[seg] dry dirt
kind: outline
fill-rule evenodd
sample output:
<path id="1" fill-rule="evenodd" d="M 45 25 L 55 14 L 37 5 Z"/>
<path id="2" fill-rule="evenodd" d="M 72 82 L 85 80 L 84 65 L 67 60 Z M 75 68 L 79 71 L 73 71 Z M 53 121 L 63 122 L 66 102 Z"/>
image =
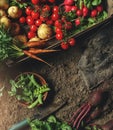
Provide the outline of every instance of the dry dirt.
<path id="1" fill-rule="evenodd" d="M 70 48 L 68 51 L 64 51 L 58 52 L 53 54 L 53 53 L 46 56 L 42 56 L 46 61 L 50 63 L 53 67 L 50 67 L 42 63 L 39 63 L 33 60 L 31 61 L 27 61 L 23 63 L 16 65 L 12 67 L 8 67 L 5 65 L 1 65 L 0 72 L 0 81 L 2 87 L 4 81 L 6 81 L 5 85 L 6 87 L 7 88 L 3 91 L 3 95 L 4 96 L 0 97 L 0 105 L 1 103 L 0 110 L 0 130 L 7 130 L 15 123 L 22 120 L 27 117 L 30 117 L 35 114 L 42 110 L 43 113 L 45 108 L 41 107 L 41 108 L 28 109 L 17 102 L 17 101 L 14 97 L 10 97 L 8 94 L 8 90 L 10 89 L 10 85 L 8 83 L 8 79 L 13 78 L 18 74 L 22 72 L 29 71 L 35 72 L 41 74 L 46 80 L 51 88 L 51 93 L 48 97 L 49 102 L 46 102 L 47 106 L 43 106 L 48 109 L 53 105 L 51 104 L 55 102 L 59 99 L 63 99 L 68 98 L 68 103 L 60 110 L 56 113 L 57 117 L 62 120 L 67 121 L 69 120 L 73 113 L 77 108 L 79 104 L 80 104 L 86 99 L 88 95 L 91 90 L 85 86 L 84 82 L 81 76 L 78 72 L 78 62 L 84 51 L 87 46 L 87 41 L 89 41 L 85 39 L 90 35 L 86 35 L 77 40 L 77 43 L 75 47 Z M 101 124 L 102 124 L 109 120 L 109 119 L 113 118 L 112 103 L 111 105 L 109 101 L 108 105 L 111 110 L 106 112 L 101 116 L 100 115 L 99 119 L 95 121 Z M 113 77 L 109 82 L 109 87 L 111 91 L 112 89 L 111 93 L 113 94 L 113 86 L 112 88 L 113 82 Z"/>

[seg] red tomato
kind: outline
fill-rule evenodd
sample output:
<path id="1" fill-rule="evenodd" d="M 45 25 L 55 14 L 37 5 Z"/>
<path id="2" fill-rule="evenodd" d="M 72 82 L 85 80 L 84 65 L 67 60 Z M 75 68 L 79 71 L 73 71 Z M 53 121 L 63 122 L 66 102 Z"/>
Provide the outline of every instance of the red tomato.
<path id="1" fill-rule="evenodd" d="M 63 42 L 61 43 L 61 47 L 63 50 L 67 50 L 69 48 L 69 44 L 67 42 Z"/>
<path id="2" fill-rule="evenodd" d="M 95 9 L 94 8 L 91 12 L 91 17 L 96 17 L 97 15 L 97 10 Z"/>
<path id="3" fill-rule="evenodd" d="M 70 46 L 74 46 L 76 44 L 76 40 L 74 38 L 70 38 L 68 41 L 68 42 Z"/>
<path id="4" fill-rule="evenodd" d="M 29 39 L 30 39 L 36 36 L 36 33 L 29 31 L 27 35 Z"/>
<path id="5" fill-rule="evenodd" d="M 75 25 L 78 26 L 82 23 L 81 22 L 79 18 L 78 17 L 75 21 Z"/>
<path id="6" fill-rule="evenodd" d="M 55 21 L 59 19 L 59 14 L 57 13 L 53 13 L 51 17 L 52 20 Z"/>
<path id="7" fill-rule="evenodd" d="M 39 18 L 39 13 L 34 11 L 31 12 L 31 17 L 36 20 L 37 19 Z"/>
<path id="8" fill-rule="evenodd" d="M 38 18 L 35 22 L 36 27 L 37 26 L 40 26 L 42 23 L 43 22 L 39 19 Z"/>
<path id="9" fill-rule="evenodd" d="M 31 7 L 27 7 L 25 10 L 26 15 L 31 15 L 32 10 Z"/>
<path id="10" fill-rule="evenodd" d="M 34 23 L 34 21 L 31 16 L 28 16 L 26 19 L 27 24 L 29 25 L 33 25 Z"/>
<path id="11" fill-rule="evenodd" d="M 82 10 L 78 9 L 76 12 L 77 17 L 78 16 L 82 16 Z"/>
<path id="12" fill-rule="evenodd" d="M 50 19 L 45 22 L 49 25 L 53 25 L 53 21 Z"/>
<path id="13" fill-rule="evenodd" d="M 30 28 L 31 33 L 32 32 L 36 32 L 37 30 L 37 26 L 35 25 L 31 25 Z"/>
<path id="14" fill-rule="evenodd" d="M 40 15 L 40 19 L 43 23 L 44 22 L 48 20 L 48 17 L 45 17 Z"/>
<path id="15" fill-rule="evenodd" d="M 77 11 L 78 9 L 78 7 L 76 5 L 71 7 L 71 11 Z"/>
<path id="16" fill-rule="evenodd" d="M 26 18 L 24 17 L 20 17 L 19 20 L 20 24 L 21 22 L 22 24 L 26 22 Z"/>
<path id="17" fill-rule="evenodd" d="M 62 40 L 63 38 L 63 33 L 59 32 L 61 33 L 57 33 L 56 36 L 57 41 L 58 40 Z"/>
<path id="18" fill-rule="evenodd" d="M 51 3 L 55 3 L 55 0 L 47 0 Z"/>
<path id="19" fill-rule="evenodd" d="M 59 7 L 58 6 L 54 6 L 52 11 L 54 12 L 52 13 L 58 13 L 59 11 Z"/>
<path id="20" fill-rule="evenodd" d="M 39 0 L 31 0 L 31 3 L 35 5 L 37 5 L 39 2 Z"/>
<path id="21" fill-rule="evenodd" d="M 56 34 L 57 33 L 62 33 L 62 32 L 61 28 L 57 27 L 55 29 Z"/>
<path id="22" fill-rule="evenodd" d="M 70 22 L 66 22 L 65 24 L 65 28 L 68 30 L 70 30 L 72 27 L 72 23 Z"/>
<path id="23" fill-rule="evenodd" d="M 56 28 L 57 27 L 62 28 L 62 25 L 60 20 L 56 20 L 54 24 Z"/>
<path id="24" fill-rule="evenodd" d="M 51 9 L 50 6 L 46 4 L 46 5 L 43 6 L 42 11 L 45 11 L 43 12 L 48 11 L 48 13 Z"/>

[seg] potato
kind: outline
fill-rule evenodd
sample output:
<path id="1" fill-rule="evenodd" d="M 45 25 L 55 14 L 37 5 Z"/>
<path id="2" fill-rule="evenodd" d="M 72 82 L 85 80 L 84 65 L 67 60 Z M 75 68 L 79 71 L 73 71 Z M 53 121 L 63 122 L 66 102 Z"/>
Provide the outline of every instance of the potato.
<path id="1" fill-rule="evenodd" d="M 30 39 L 29 42 L 34 41 L 40 41 L 40 38 L 36 37 L 34 37 Z"/>
<path id="2" fill-rule="evenodd" d="M 22 11 L 19 7 L 15 6 L 10 6 L 8 9 L 8 13 L 9 17 L 14 18 L 14 19 L 18 18 L 22 15 Z"/>
<path id="3" fill-rule="evenodd" d="M 26 43 L 27 42 L 27 38 L 26 35 L 16 35 L 14 38 L 18 40 L 23 43 Z"/>
<path id="4" fill-rule="evenodd" d="M 6 29 L 7 28 L 10 28 L 11 26 L 11 22 L 9 18 L 5 16 L 1 17 L 0 21 L 0 25 L 4 25 Z"/>
<path id="5" fill-rule="evenodd" d="M 14 36 L 19 34 L 20 32 L 20 25 L 17 23 L 11 23 L 11 34 Z"/>
<path id="6" fill-rule="evenodd" d="M 38 37 L 41 39 L 47 39 L 51 37 L 52 35 L 52 31 L 51 27 L 46 24 L 41 24 L 38 29 L 37 32 Z"/>
<path id="7" fill-rule="evenodd" d="M 0 9 L 0 18 L 4 16 L 6 16 L 6 12 L 2 9 Z"/>

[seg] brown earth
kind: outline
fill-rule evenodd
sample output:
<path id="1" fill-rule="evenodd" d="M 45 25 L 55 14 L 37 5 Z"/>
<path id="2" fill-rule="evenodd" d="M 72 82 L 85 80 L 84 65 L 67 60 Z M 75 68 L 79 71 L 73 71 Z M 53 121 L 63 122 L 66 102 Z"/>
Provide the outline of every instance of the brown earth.
<path id="1" fill-rule="evenodd" d="M 86 38 L 89 38 L 90 34 L 89 32 L 89 35 L 85 35 L 84 37 L 80 37 L 80 39 L 77 39 L 77 43 L 75 47 L 71 48 L 67 51 L 63 51 L 45 56 L 43 56 L 43 60 L 44 59 L 50 63 L 53 67 L 50 67 L 42 63 L 38 63 L 38 62 L 32 60 L 16 65 L 12 67 L 8 67 L 5 64 L 1 65 L 0 70 L 0 87 L 1 89 L 4 83 L 5 87 L 5 88 L 3 92 L 3 96 L 1 97 L 0 98 L 0 105 L 1 103 L 0 110 L 0 130 L 8 130 L 13 124 L 18 122 L 22 120 L 27 117 L 31 117 L 33 115 L 41 112 L 45 112 L 45 108 L 48 110 L 52 105 L 55 102 L 60 99 L 63 99 L 68 98 L 68 103 L 60 110 L 56 113 L 57 117 L 62 120 L 67 121 L 69 120 L 73 113 L 78 107 L 88 96 L 88 95 L 91 91 L 85 84 L 80 74 L 79 73 L 78 64 L 79 60 L 83 54 L 83 53 L 87 46 L 87 42 Z M 30 71 L 38 73 L 42 75 L 46 80 L 51 88 L 51 93 L 48 97 L 49 102 L 46 102 L 45 106 L 39 107 L 41 108 L 28 109 L 22 106 L 14 97 L 10 97 L 8 94 L 8 90 L 10 89 L 10 85 L 8 83 L 9 79 L 13 78 L 18 74 L 26 71 Z M 112 102 L 113 96 L 113 86 L 112 88 L 113 82 L 113 77 L 109 80 L 109 83 L 108 87 L 111 91 L 110 90 L 111 95 L 106 106 L 109 109 L 98 118 L 95 122 L 100 123 L 98 124 L 103 124 L 107 121 L 113 118 L 113 106 L 111 102 Z M 112 0 L 108 0 L 108 4 L 109 8 L 108 10 L 112 15 Z M 92 33 L 96 33 L 95 31 Z"/>
<path id="2" fill-rule="evenodd" d="M 87 98 L 89 93 L 91 90 L 87 88 L 81 76 L 78 72 L 79 71 L 78 66 L 78 64 L 79 60 L 87 46 L 88 38 L 86 41 L 86 38 L 90 35 L 86 35 L 77 39 L 77 43 L 76 46 L 71 48 L 67 51 L 63 51 L 46 55 L 47 56 L 42 56 L 43 58 L 44 59 L 52 65 L 52 67 L 50 67 L 42 63 L 39 63 L 33 60 L 27 61 L 23 63 L 16 65 L 12 67 L 8 67 L 5 65 L 1 65 L 0 72 L 1 73 L 0 77 L 1 85 L 0 87 L 2 87 L 4 81 L 6 81 L 5 85 L 6 87 L 7 88 L 3 91 L 3 95 L 4 96 L 0 97 L 0 105 L 1 103 L 0 110 L 0 130 L 8 130 L 13 124 L 22 120 L 27 117 L 30 117 L 35 114 L 40 112 L 41 110 L 42 114 L 44 112 L 46 107 L 48 109 L 53 105 L 51 104 L 55 102 L 59 99 L 63 99 L 68 98 L 68 103 L 60 110 L 56 113 L 57 117 L 62 120 L 67 121 L 69 120 L 73 113 L 82 102 Z M 10 85 L 8 83 L 8 79 L 13 78 L 18 74 L 26 71 L 30 71 L 35 72 L 42 75 L 46 80 L 51 88 L 52 94 L 48 97 L 49 102 L 47 102 L 47 106 L 31 109 L 28 109 L 22 106 L 14 97 L 10 97 L 8 94 L 8 90 L 10 89 Z M 106 111 L 102 116 L 100 116 L 98 120 L 95 121 L 99 123 L 99 124 L 103 124 L 104 123 L 110 119 L 113 118 L 113 113 L 112 109 L 113 107 L 110 101 L 112 97 L 108 100 L 108 107 L 110 111 Z M 109 85 L 108 86 L 110 89 L 111 95 L 113 95 L 113 86 L 112 88 L 113 83 L 113 79 L 112 77 L 109 81 Z M 92 32 L 96 34 L 96 31 Z"/>

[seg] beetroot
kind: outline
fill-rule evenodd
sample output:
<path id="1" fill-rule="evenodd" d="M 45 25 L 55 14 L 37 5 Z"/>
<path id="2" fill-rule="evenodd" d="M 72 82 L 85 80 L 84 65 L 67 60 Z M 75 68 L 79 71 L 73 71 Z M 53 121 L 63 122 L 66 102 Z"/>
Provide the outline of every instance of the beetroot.
<path id="1" fill-rule="evenodd" d="M 86 120 L 86 122 L 90 122 L 91 119 L 93 118 L 93 119 L 95 118 L 101 113 L 102 109 L 96 110 L 96 108 L 102 106 L 103 101 L 105 101 L 105 95 L 104 95 L 106 91 L 100 89 L 100 90 L 95 91 L 91 93 L 89 97 L 87 102 L 85 103 L 76 111 L 75 112 L 72 117 L 70 121 L 69 120 L 69 124 L 76 128 L 77 129 L 79 129 L 81 123 L 85 118 Z M 92 110 L 94 111 L 92 114 Z M 105 128 L 104 130 L 106 130 Z"/>

